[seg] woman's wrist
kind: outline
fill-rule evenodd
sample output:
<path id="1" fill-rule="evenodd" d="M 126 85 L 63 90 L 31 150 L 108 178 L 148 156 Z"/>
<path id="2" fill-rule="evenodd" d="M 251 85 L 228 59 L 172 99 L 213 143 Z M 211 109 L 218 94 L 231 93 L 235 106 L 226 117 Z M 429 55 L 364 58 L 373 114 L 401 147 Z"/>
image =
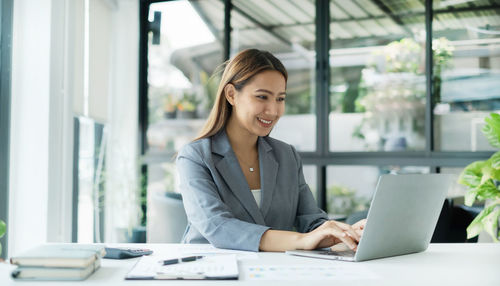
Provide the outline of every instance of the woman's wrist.
<path id="1" fill-rule="evenodd" d="M 308 233 L 301 233 L 297 232 L 297 237 L 296 239 L 297 243 L 295 249 L 296 250 L 302 250 L 306 249 L 305 245 L 306 245 L 305 241 Z"/>
<path id="2" fill-rule="evenodd" d="M 260 244 L 259 249 L 262 251 L 282 251 L 291 250 L 304 249 L 306 234 L 290 231 L 282 231 L 269 229 L 262 235 Z"/>

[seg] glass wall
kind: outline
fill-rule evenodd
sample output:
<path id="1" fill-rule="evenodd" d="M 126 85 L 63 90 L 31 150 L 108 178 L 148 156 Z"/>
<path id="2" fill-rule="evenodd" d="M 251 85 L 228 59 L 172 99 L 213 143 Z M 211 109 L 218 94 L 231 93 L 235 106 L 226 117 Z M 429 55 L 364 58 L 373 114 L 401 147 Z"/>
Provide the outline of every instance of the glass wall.
<path id="1" fill-rule="evenodd" d="M 500 26 L 499 7 L 494 5 L 492 1 L 433 1 L 433 38 L 432 47 L 434 54 L 433 65 L 433 93 L 435 104 L 433 112 L 435 116 L 435 132 L 434 141 L 436 150 L 449 151 L 477 151 L 494 150 L 488 143 L 481 131 L 484 124 L 484 118 L 492 111 L 500 111 L 500 84 L 498 80 L 500 76 Z"/>
<path id="2" fill-rule="evenodd" d="M 220 1 L 205 0 L 207 1 L 170 1 L 151 4 L 149 8 L 149 20 L 154 27 L 148 36 L 148 102 L 147 155 L 144 164 L 148 165 L 147 184 L 148 198 L 153 197 L 155 193 L 172 192 L 178 192 L 175 176 L 176 172 L 173 157 L 181 147 L 196 137 L 203 125 L 214 102 L 218 81 L 217 76 L 212 76 L 215 70 L 223 61 L 222 49 L 224 4 Z"/>
<path id="3" fill-rule="evenodd" d="M 270 51 L 283 62 L 289 73 L 285 114 L 270 135 L 291 144 L 299 150 L 304 161 L 304 175 L 319 203 L 335 218 L 345 218 L 356 212 L 367 210 L 379 176 L 388 173 L 421 173 L 438 172 L 458 174 L 469 162 L 489 157 L 490 147 L 481 132 L 485 116 L 492 111 L 500 111 L 500 85 L 498 80 L 500 68 L 500 22 L 498 1 L 433 1 L 433 18 L 426 17 L 426 1 L 386 0 L 335 0 L 325 1 L 303 0 L 232 0 L 229 27 L 224 27 L 224 1 L 211 0 L 197 1 L 178 1 L 154 2 L 150 6 L 149 21 L 154 22 L 156 13 L 163 15 L 158 45 L 154 31 L 149 34 L 148 73 L 149 123 L 147 133 L 148 150 L 143 163 L 149 165 L 148 192 L 176 191 L 175 167 L 171 160 L 176 151 L 195 136 L 201 127 L 212 103 L 219 78 L 211 75 L 223 60 L 224 30 L 230 29 L 229 56 L 247 48 L 256 48 Z M 463 195 L 464 189 L 456 186 L 449 196 Z M 325 97 L 329 98 L 328 112 L 316 103 L 324 101 Z M 324 86 L 315 86 L 319 81 L 329 85 L 326 94 L 320 94 Z M 318 135 L 329 132 L 327 136 L 317 142 Z M 322 44 L 326 38 L 329 43 L 329 51 Z M 425 30 L 432 20 L 433 31 Z M 322 78 L 326 67 L 330 77 Z M 327 16 L 316 11 L 330 11 Z"/>
<path id="4" fill-rule="evenodd" d="M 234 0 L 231 15 L 231 56 L 247 48 L 254 48 L 268 50 L 283 62 L 288 72 L 286 107 L 285 115 L 281 118 L 271 134 L 272 137 L 282 140 L 292 145 L 299 151 L 316 151 L 315 83 L 315 67 L 316 63 L 315 44 L 315 8 L 314 1 L 292 0 L 273 1 L 263 0 L 248 1 L 244 0 Z"/>
<path id="5" fill-rule="evenodd" d="M 331 82 L 330 89 L 330 113 L 329 118 L 331 151 L 392 151 L 423 150 L 425 146 L 424 128 L 425 118 L 425 28 L 424 5 L 419 1 L 347 1 L 335 0 L 330 2 L 330 38 L 331 42 L 330 59 Z"/>

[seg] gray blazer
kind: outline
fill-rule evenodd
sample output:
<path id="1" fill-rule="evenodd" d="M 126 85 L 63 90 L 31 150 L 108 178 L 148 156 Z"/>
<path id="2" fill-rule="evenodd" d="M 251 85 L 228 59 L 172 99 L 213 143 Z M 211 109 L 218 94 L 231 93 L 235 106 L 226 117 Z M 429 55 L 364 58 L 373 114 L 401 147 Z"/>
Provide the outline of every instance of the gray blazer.
<path id="1" fill-rule="evenodd" d="M 258 137 L 258 146 L 262 198 L 260 210 L 251 192 L 224 129 L 214 136 L 195 141 L 183 147 L 178 155 L 176 163 L 180 178 L 180 187 L 188 220 L 182 243 L 212 243 L 214 247 L 258 251 L 261 237 L 267 229 L 285 230 L 296 230 L 303 233 L 311 231 L 327 220 L 327 215 L 317 205 L 307 184 L 304 179 L 301 160 L 295 149 L 290 145 L 269 137 Z"/>

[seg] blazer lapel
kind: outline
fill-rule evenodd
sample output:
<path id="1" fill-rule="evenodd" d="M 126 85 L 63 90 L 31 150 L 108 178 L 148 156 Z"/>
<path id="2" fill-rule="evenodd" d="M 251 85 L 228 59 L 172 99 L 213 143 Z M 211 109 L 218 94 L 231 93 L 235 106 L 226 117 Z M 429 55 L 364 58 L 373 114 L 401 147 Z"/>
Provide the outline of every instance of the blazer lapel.
<path id="1" fill-rule="evenodd" d="M 216 162 L 214 162 L 215 166 L 223 178 L 230 189 L 257 224 L 265 225 L 264 217 L 262 215 L 249 188 L 244 175 L 241 169 L 238 161 L 231 147 L 225 131 L 223 130 L 212 138 L 212 152 L 216 153 L 222 156 L 222 158 Z"/>
<path id="2" fill-rule="evenodd" d="M 258 144 L 259 160 L 260 164 L 261 190 L 262 194 L 261 207 L 260 207 L 263 217 L 265 218 L 270 207 L 272 202 L 273 193 L 274 193 L 279 165 L 271 151 L 272 147 L 266 142 L 265 138 L 259 136 Z"/>

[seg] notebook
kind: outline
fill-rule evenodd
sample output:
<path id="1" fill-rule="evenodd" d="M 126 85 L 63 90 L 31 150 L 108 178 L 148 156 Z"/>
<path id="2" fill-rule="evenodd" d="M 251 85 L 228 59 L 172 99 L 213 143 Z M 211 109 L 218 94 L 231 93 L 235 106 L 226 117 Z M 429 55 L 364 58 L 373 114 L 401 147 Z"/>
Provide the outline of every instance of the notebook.
<path id="1" fill-rule="evenodd" d="M 47 281 L 70 280 L 84 280 L 88 277 L 98 269 L 99 269 L 101 260 L 97 258 L 93 263 L 86 267 L 80 268 L 70 267 L 72 268 L 62 267 L 40 267 L 20 266 L 13 270 L 11 274 L 12 278 L 16 280 L 33 280 L 42 281 L 47 280 Z"/>
<path id="2" fill-rule="evenodd" d="M 382 175 L 379 179 L 368 215 L 364 231 L 356 252 L 350 250 L 342 251 L 334 251 L 330 249 L 316 250 L 307 250 L 287 251 L 286 254 L 347 261 L 361 261 L 419 252 L 426 250 L 429 244 L 437 222 L 446 195 L 454 180 L 454 176 L 445 174 L 408 174 L 406 175 Z"/>
<path id="3" fill-rule="evenodd" d="M 105 255 L 105 247 L 102 245 L 80 244 L 72 243 L 66 243 L 64 244 L 46 244 L 38 246 L 13 257 L 10 260 L 12 264 L 21 266 L 40 267 L 48 267 L 85 268 L 92 264 L 101 257 Z"/>

